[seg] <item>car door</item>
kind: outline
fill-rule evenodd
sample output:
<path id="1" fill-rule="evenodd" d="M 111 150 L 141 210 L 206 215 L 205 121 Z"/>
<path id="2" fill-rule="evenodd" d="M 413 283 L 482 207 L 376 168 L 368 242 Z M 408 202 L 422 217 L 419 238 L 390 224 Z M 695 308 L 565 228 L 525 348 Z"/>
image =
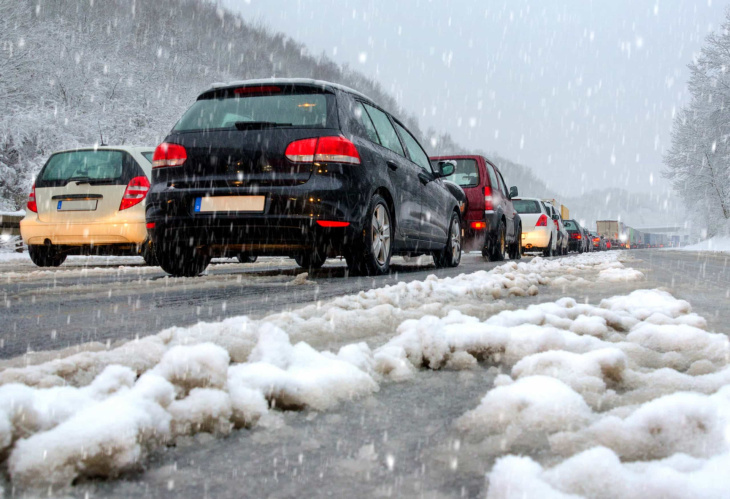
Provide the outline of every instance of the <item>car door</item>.
<path id="1" fill-rule="evenodd" d="M 499 190 L 501 207 L 506 219 L 506 235 L 507 241 L 513 241 L 516 236 L 515 231 L 515 222 L 514 224 L 515 213 L 513 205 L 510 198 L 506 183 L 500 171 L 495 166 L 494 168 L 499 180 L 500 185 Z"/>
<path id="2" fill-rule="evenodd" d="M 420 217 L 421 219 L 420 192 L 418 177 L 418 169 L 412 162 L 408 160 L 402 144 L 388 115 L 381 110 L 367 103 L 360 103 L 370 119 L 377 134 L 381 152 L 388 166 L 388 173 L 396 190 L 393 194 L 396 206 L 396 230 L 402 234 L 404 241 L 413 248 L 417 247 L 421 236 Z"/>
<path id="3" fill-rule="evenodd" d="M 420 189 L 422 237 L 429 241 L 432 247 L 439 248 L 444 244 L 447 238 L 451 217 L 450 213 L 453 205 L 451 195 L 443 183 L 442 179 L 434 173 L 428 156 L 413 135 L 399 123 L 395 122 L 396 127 L 407 150 L 410 160 L 418 169 L 418 180 Z"/>

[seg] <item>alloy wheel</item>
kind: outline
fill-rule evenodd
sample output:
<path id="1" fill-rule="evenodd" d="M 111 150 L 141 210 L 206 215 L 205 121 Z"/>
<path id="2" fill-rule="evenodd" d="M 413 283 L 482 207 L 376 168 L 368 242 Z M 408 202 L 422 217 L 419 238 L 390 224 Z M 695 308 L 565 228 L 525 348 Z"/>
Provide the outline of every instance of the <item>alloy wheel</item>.
<path id="1" fill-rule="evenodd" d="M 386 208 L 383 204 L 378 204 L 373 212 L 372 221 L 372 253 L 378 264 L 382 266 L 386 263 L 390 250 L 390 222 L 389 215 Z"/>

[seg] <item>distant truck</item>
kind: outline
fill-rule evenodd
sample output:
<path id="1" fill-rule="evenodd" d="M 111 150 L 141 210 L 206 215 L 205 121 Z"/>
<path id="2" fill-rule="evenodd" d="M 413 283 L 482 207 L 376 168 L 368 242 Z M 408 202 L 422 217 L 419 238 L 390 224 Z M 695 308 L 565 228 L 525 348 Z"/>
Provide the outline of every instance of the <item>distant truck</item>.
<path id="1" fill-rule="evenodd" d="M 604 221 L 596 221 L 597 229 L 597 233 L 602 236 L 611 243 L 611 249 L 619 249 L 626 246 L 628 237 L 623 223 L 619 221 L 604 220 Z"/>

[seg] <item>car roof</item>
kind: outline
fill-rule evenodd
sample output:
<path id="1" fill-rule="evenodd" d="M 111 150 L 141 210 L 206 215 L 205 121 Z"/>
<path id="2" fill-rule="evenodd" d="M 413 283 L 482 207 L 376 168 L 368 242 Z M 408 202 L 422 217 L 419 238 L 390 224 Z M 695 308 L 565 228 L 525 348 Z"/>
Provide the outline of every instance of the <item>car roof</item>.
<path id="1" fill-rule="evenodd" d="M 536 201 L 540 202 L 541 200 L 537 198 L 525 197 L 520 196 L 518 197 L 512 198 L 512 200 L 523 200 Z"/>
<path id="2" fill-rule="evenodd" d="M 372 99 L 358 91 L 346 86 L 336 83 L 320 80 L 304 78 L 267 78 L 263 79 L 240 80 L 228 82 L 216 82 L 212 84 L 210 88 L 200 94 L 200 96 L 213 90 L 223 89 L 243 86 L 269 84 L 286 85 L 304 85 L 316 87 L 324 89 L 336 89 L 356 95 L 374 103 Z"/>
<path id="3" fill-rule="evenodd" d="M 123 145 L 119 146 L 107 145 L 99 146 L 79 147 L 56 151 L 53 152 L 53 154 L 59 153 L 79 151 L 100 150 L 113 150 L 124 151 L 132 153 L 140 153 L 154 151 L 157 146 L 131 146 Z"/>

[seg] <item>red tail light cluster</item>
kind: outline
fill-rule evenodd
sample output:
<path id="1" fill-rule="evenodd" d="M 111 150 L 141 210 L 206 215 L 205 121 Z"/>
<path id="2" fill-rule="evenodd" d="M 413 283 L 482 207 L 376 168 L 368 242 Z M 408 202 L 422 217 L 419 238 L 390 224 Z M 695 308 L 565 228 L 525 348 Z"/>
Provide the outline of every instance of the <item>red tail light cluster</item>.
<path id="1" fill-rule="evenodd" d="M 578 239 L 578 240 L 582 239 L 582 236 L 580 234 L 576 233 L 571 233 L 571 239 Z"/>
<path id="2" fill-rule="evenodd" d="M 470 225 L 472 229 L 476 229 L 478 230 L 485 229 L 486 227 L 486 222 L 482 221 L 472 221 Z"/>
<path id="3" fill-rule="evenodd" d="M 185 148 L 181 145 L 169 143 L 161 143 L 156 149 L 153 156 L 152 167 L 155 168 L 179 166 L 183 165 L 187 159 L 187 153 Z"/>
<path id="4" fill-rule="evenodd" d="M 361 164 L 361 159 L 356 147 L 351 141 L 341 136 L 329 136 L 327 137 L 313 138 L 298 140 L 291 143 L 287 146 L 285 153 L 286 157 L 291 161 L 301 163 L 324 162 L 344 163 L 353 164 Z"/>
<path id="5" fill-rule="evenodd" d="M 121 211 L 129 208 L 138 204 L 144 200 L 150 188 L 150 183 L 146 176 L 138 176 L 131 179 L 124 192 L 119 209 Z"/>
<path id="6" fill-rule="evenodd" d="M 484 189 L 484 207 L 485 211 L 492 211 L 493 209 L 493 204 L 492 191 L 490 186 L 485 186 Z"/>
<path id="7" fill-rule="evenodd" d="M 536 222 L 536 227 L 546 227 L 548 219 L 546 214 L 542 214 L 538 219 L 537 224 Z"/>
<path id="8" fill-rule="evenodd" d="M 27 209 L 32 212 L 37 213 L 37 207 L 35 191 L 35 185 L 34 183 L 31 191 L 32 192 L 30 192 L 27 204 Z"/>

